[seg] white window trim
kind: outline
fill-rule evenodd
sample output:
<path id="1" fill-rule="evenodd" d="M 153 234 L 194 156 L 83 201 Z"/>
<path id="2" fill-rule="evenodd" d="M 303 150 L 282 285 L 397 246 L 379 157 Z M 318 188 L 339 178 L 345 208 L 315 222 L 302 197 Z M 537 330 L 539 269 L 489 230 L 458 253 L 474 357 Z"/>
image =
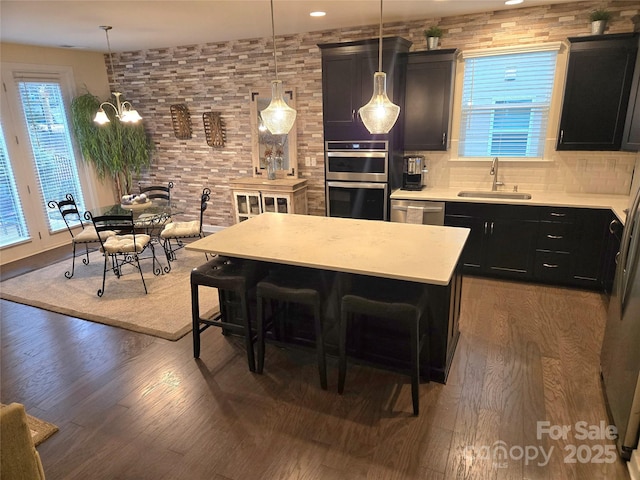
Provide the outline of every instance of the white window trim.
<path id="1" fill-rule="evenodd" d="M 504 54 L 526 53 L 540 51 L 558 51 L 555 76 L 544 150 L 543 157 L 533 158 L 511 157 L 499 157 L 501 162 L 524 163 L 528 165 L 555 163 L 554 155 L 556 139 L 556 133 L 553 133 L 559 124 L 559 110 L 555 116 L 557 97 L 563 93 L 566 73 L 566 58 L 562 58 L 564 52 L 568 52 L 568 43 L 563 41 L 534 44 L 526 44 L 514 46 L 497 47 L 471 50 L 465 50 L 458 54 L 457 59 L 456 78 L 454 92 L 453 110 L 451 127 L 452 131 L 448 162 L 461 163 L 491 163 L 492 158 L 486 157 L 459 157 L 459 142 L 461 126 L 462 93 L 465 59 Z"/>

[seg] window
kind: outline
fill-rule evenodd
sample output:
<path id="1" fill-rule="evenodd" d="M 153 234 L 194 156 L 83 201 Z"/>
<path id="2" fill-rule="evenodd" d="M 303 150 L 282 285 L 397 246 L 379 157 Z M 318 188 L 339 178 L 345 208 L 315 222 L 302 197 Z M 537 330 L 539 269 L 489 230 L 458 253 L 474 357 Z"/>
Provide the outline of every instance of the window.
<path id="1" fill-rule="evenodd" d="M 464 57 L 465 63 L 463 87 L 459 153 L 459 157 L 486 157 L 543 158 L 550 105 L 555 74 L 558 43 L 539 47 L 521 47 L 518 52 L 503 50 L 465 52 Z"/>
<path id="2" fill-rule="evenodd" d="M 39 184 L 44 202 L 42 206 L 51 232 L 67 228 L 58 210 L 47 208 L 47 202 L 51 200 L 61 201 L 69 192 L 73 195 L 80 211 L 84 211 L 84 202 L 67 122 L 67 117 L 60 85 L 58 81 L 50 81 L 18 79 L 17 84 L 28 132 Z"/>
<path id="3" fill-rule="evenodd" d="M 29 235 L 17 189 L 12 167 L 9 160 L 3 132 L 0 128 L 0 234 L 0 247 L 18 243 L 29 239 Z"/>

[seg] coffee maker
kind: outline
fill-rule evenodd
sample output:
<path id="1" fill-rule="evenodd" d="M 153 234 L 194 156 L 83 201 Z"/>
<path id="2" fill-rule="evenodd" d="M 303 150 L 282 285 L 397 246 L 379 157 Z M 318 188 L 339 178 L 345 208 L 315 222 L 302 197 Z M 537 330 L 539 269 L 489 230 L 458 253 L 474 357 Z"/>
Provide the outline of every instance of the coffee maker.
<path id="1" fill-rule="evenodd" d="M 424 156 L 420 155 L 403 156 L 403 163 L 402 190 L 421 190 L 423 187 L 423 178 Z"/>

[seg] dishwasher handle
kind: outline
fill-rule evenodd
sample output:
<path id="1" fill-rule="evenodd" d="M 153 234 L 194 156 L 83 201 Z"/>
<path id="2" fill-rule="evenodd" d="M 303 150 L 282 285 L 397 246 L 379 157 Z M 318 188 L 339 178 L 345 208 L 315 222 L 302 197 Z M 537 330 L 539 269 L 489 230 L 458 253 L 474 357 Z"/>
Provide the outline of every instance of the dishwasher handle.
<path id="1" fill-rule="evenodd" d="M 442 212 L 444 207 L 440 206 L 415 206 L 418 208 L 422 208 L 424 212 Z M 408 206 L 402 206 L 392 205 L 392 210 L 405 211 L 405 213 L 408 209 Z"/>

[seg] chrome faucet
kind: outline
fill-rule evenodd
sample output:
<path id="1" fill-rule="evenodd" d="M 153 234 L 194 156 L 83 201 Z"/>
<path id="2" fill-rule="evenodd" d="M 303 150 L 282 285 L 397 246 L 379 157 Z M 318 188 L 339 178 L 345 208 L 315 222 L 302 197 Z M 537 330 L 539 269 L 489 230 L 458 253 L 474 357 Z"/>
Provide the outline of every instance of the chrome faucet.
<path id="1" fill-rule="evenodd" d="M 490 173 L 493 177 L 492 187 L 492 191 L 497 191 L 497 187 L 499 186 L 503 186 L 504 184 L 503 182 L 498 180 L 498 170 L 499 162 L 498 157 L 494 157 L 493 161 L 491 166 Z"/>

